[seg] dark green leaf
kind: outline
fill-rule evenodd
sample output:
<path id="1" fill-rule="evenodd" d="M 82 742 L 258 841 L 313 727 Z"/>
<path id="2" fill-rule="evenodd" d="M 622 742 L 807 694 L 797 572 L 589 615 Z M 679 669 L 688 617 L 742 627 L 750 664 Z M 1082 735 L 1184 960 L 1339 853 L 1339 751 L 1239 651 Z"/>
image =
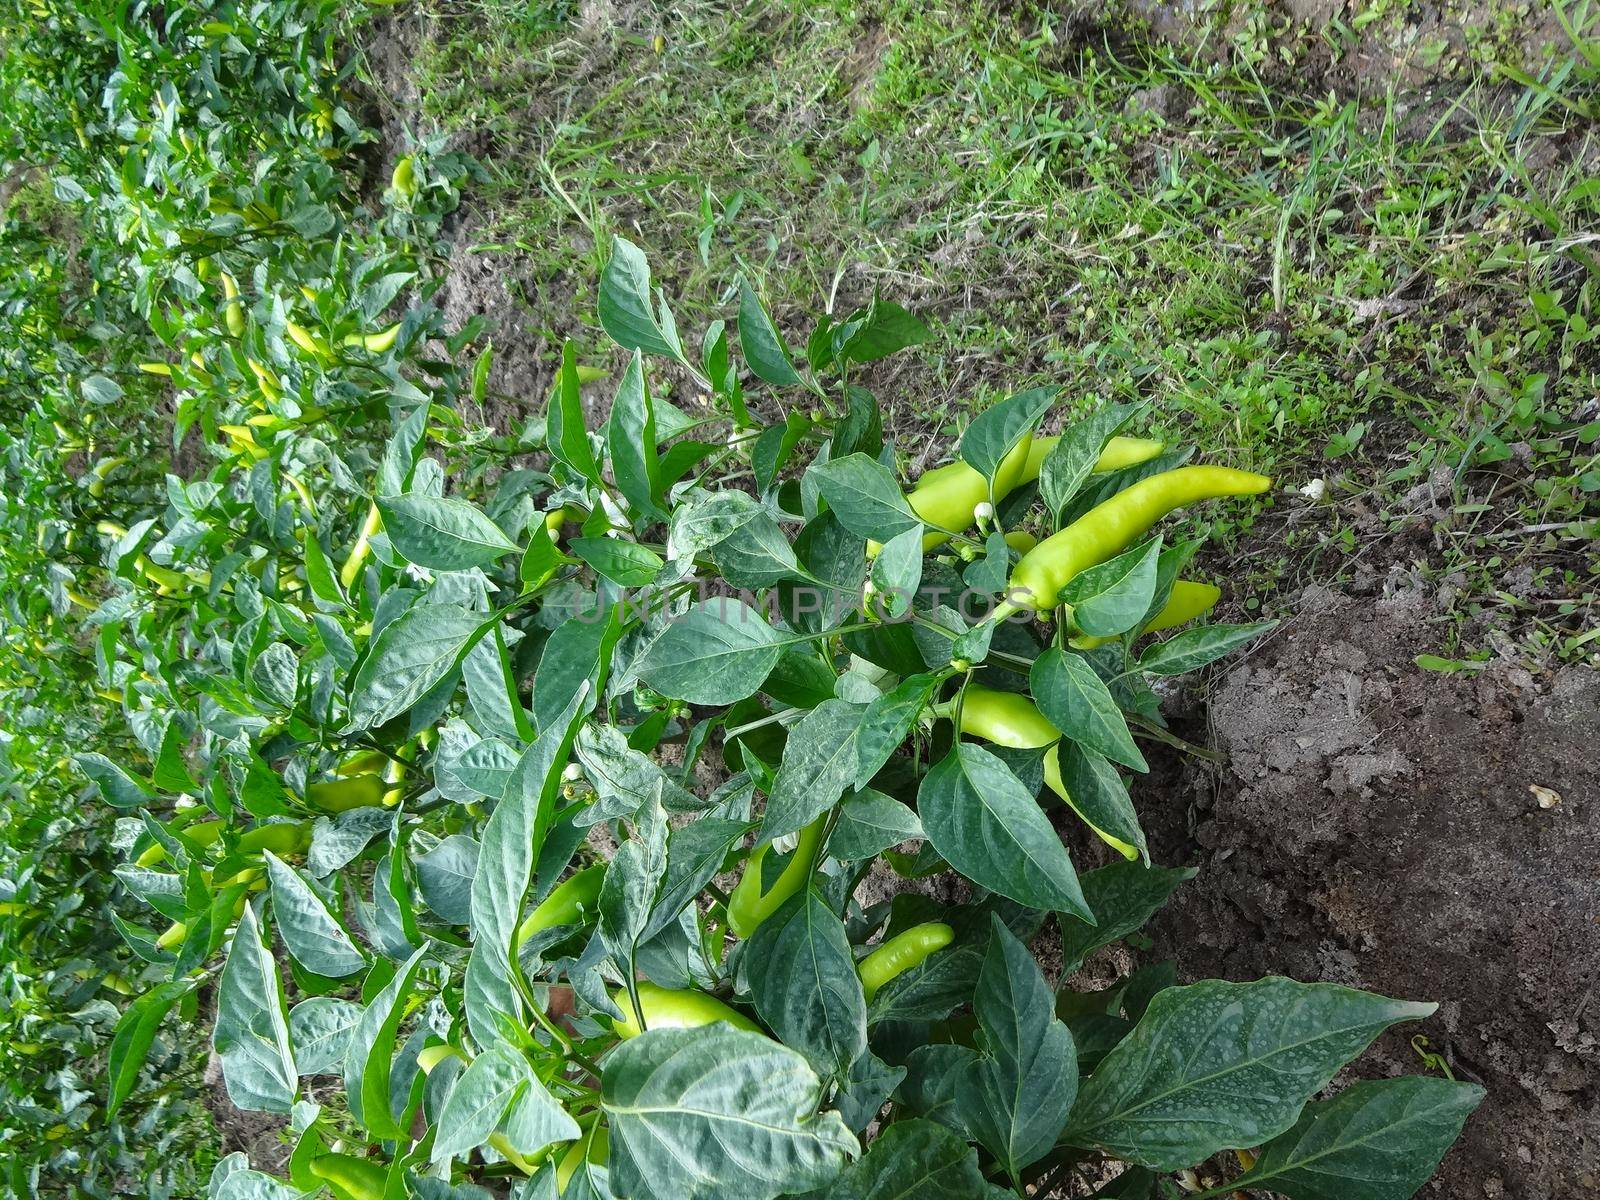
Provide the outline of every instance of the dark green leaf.
<path id="1" fill-rule="evenodd" d="M 918 812 L 930 843 L 957 871 L 979 885 L 1030 907 L 1074 914 L 1090 921 L 1094 919 L 1084 900 L 1069 854 L 1032 796 L 999 758 L 971 743 L 958 743 L 925 777 L 918 794 Z"/>
<path id="2" fill-rule="evenodd" d="M 791 732 L 772 792 L 768 801 L 761 833 L 762 842 L 796 832 L 837 803 L 856 778 L 859 762 L 856 736 L 867 706 L 830 698 L 800 720 Z"/>
<path id="3" fill-rule="evenodd" d="M 1109 439 L 1143 409 L 1140 405 L 1110 405 L 1066 429 L 1043 461 L 1040 479 L 1040 493 L 1053 516 L 1059 521 L 1066 506 L 1092 472 Z"/>
<path id="4" fill-rule="evenodd" d="M 600 474 L 586 430 L 574 342 L 569 339 L 563 343 L 561 370 L 557 388 L 551 399 L 547 416 L 547 441 L 550 451 L 576 473 L 597 486 L 600 482 Z"/>
<path id="5" fill-rule="evenodd" d="M 1014 448 L 1034 430 L 1059 393 L 1059 388 L 1051 386 L 1032 389 L 1008 397 L 991 406 L 972 421 L 963 435 L 960 448 L 962 458 L 986 479 L 992 482 L 999 465 Z"/>
<path id="6" fill-rule="evenodd" d="M 1043 715 L 1068 737 L 1087 746 L 1114 761 L 1138 771 L 1147 771 L 1148 767 L 1106 685 L 1085 658 L 1052 647 L 1035 660 L 1030 672 L 1030 680 L 1035 701 Z"/>
<path id="7" fill-rule="evenodd" d="M 1426 1182 L 1485 1093 L 1480 1086 L 1422 1075 L 1356 1083 L 1332 1099 L 1310 1104 L 1294 1127 L 1261 1147 L 1254 1166 L 1228 1186 L 1234 1189 L 1267 1189 L 1293 1200 L 1407 1200 Z"/>
<path id="8" fill-rule="evenodd" d="M 661 694 L 699 704 L 728 705 L 755 694 L 782 654 L 779 635 L 757 612 L 740 601 L 720 596 L 705 600 L 671 622 L 644 652 L 636 669 L 641 677 Z"/>
<path id="9" fill-rule="evenodd" d="M 1095 637 L 1113 636 L 1137 627 L 1147 611 L 1157 583 L 1157 565 L 1161 549 L 1161 539 L 1156 537 L 1107 561 L 1078 574 L 1063 588 L 1060 600 L 1072 607 L 1072 620 L 1083 633 Z"/>
<path id="10" fill-rule="evenodd" d="M 480 508 L 466 500 L 412 493 L 378 498 L 377 503 L 388 536 L 395 550 L 408 561 L 432 570 L 456 571 L 489 565 L 518 548 Z"/>
<path id="11" fill-rule="evenodd" d="M 1161 1171 L 1190 1167 L 1224 1148 L 1258 1146 L 1293 1126 L 1307 1100 L 1326 1086 L 1336 1071 L 1394 1023 L 1428 1016 L 1437 1006 L 1395 1000 L 1342 987 L 1272 978 L 1240 985 L 1216 980 L 1158 991 L 1135 1030 L 1109 1054 L 1084 1085 L 1065 1137 L 1071 1145 L 1100 1148 L 1120 1158 Z"/>
<path id="12" fill-rule="evenodd" d="M 1078 1090 L 1078 1068 L 1074 1043 L 1065 1025 L 1054 1016 L 1054 997 L 1031 953 L 996 916 L 993 920 L 993 933 L 974 997 L 974 1010 L 984 1034 L 982 1055 L 968 1071 L 971 1102 L 963 1120 L 969 1132 L 991 1152 L 1015 1180 L 1024 1169 L 1050 1151 L 1067 1120 Z"/>
<path id="13" fill-rule="evenodd" d="M 641 1200 L 765 1200 L 829 1183 L 859 1146 L 836 1112 L 817 1113 L 823 1085 L 802 1056 L 762 1035 L 718 1024 L 694 1029 L 655 1029 L 620 1044 L 606 1057 L 601 1096 L 611 1138 L 610 1168 L 613 1191 Z"/>
<path id="14" fill-rule="evenodd" d="M 640 353 L 636 350 L 625 372 L 614 400 L 606 432 L 607 449 L 615 482 L 636 515 L 654 520 L 665 518 L 656 502 L 660 485 L 654 412 Z"/>
<path id="15" fill-rule="evenodd" d="M 619 236 L 614 239 L 612 255 L 602 273 L 597 304 L 599 318 L 606 333 L 624 349 L 667 356 L 683 361 L 681 344 L 674 329 L 660 321 L 652 307 L 651 275 L 645 255 L 637 246 Z"/>
<path id="16" fill-rule="evenodd" d="M 820 1076 L 841 1078 L 866 1047 L 866 1004 L 843 924 L 815 890 L 809 887 L 756 929 L 744 961 L 756 1009 L 762 1020 L 785 1044 L 803 1054 Z"/>
<path id="17" fill-rule="evenodd" d="M 857 536 L 884 542 L 908 530 L 921 528 L 921 523 L 909 507 L 892 473 L 880 463 L 864 454 L 856 453 L 843 458 L 813 465 L 808 472 L 840 524 Z"/>
<path id="18" fill-rule="evenodd" d="M 915 812 L 901 802 L 874 790 L 866 789 L 844 800 L 840 807 L 839 819 L 828 840 L 828 854 L 843 861 L 863 861 L 904 842 L 923 837 L 922 825 Z"/>
<path id="19" fill-rule="evenodd" d="M 381 629 L 351 684 L 349 731 L 358 732 L 378 726 L 410 709 L 457 668 L 472 644 L 489 629 L 493 618 L 453 604 L 418 604 Z"/>
<path id="20" fill-rule="evenodd" d="M 1094 828 L 1134 848 L 1147 864 L 1149 859 L 1146 839 L 1125 784 L 1114 766 L 1097 752 L 1070 740 L 1063 740 L 1057 747 L 1062 778 L 1070 806 Z"/>
<path id="21" fill-rule="evenodd" d="M 1080 877 L 1084 895 L 1099 923 L 1092 925 L 1070 918 L 1062 918 L 1061 929 L 1064 971 L 1076 970 L 1090 953 L 1138 930 L 1166 901 L 1179 885 L 1195 875 L 1193 868 L 1167 868 L 1132 862 L 1118 862 L 1086 873 Z"/>
<path id="22" fill-rule="evenodd" d="M 1179 675 L 1198 668 L 1218 659 L 1240 646 L 1246 644 L 1277 625 L 1275 619 L 1241 625 L 1210 625 L 1189 630 L 1146 648 L 1138 664 L 1141 671 L 1163 676 Z"/>
<path id="23" fill-rule="evenodd" d="M 571 552 L 590 566 L 600 575 L 623 587 L 645 587 L 654 580 L 664 565 L 664 560 L 652 550 L 637 543 L 614 538 L 595 538 L 579 537 L 568 543 Z"/>
<path id="24" fill-rule="evenodd" d="M 1001 1200 L 1013 1194 L 985 1181 L 975 1151 L 961 1138 L 940 1125 L 923 1119 L 891 1123 L 872 1144 L 867 1155 L 842 1174 L 824 1194 L 825 1200 Z"/>
<path id="25" fill-rule="evenodd" d="M 738 331 L 744 357 L 754 373 L 763 380 L 775 386 L 791 386 L 800 384 L 803 380 L 793 366 L 789 352 L 765 307 L 747 280 L 741 280 Z"/>

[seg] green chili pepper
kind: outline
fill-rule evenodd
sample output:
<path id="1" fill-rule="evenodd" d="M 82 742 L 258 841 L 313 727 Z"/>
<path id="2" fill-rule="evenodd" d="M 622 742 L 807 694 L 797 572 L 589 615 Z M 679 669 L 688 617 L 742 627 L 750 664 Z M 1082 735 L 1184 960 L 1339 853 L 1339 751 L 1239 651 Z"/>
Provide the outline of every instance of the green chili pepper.
<path id="1" fill-rule="evenodd" d="M 324 1181 L 338 1200 L 381 1200 L 385 1193 L 387 1170 L 382 1164 L 372 1160 L 342 1153 L 332 1153 L 313 1159 L 309 1165 L 310 1174 Z"/>
<path id="2" fill-rule="evenodd" d="M 1218 497 L 1260 494 L 1272 484 L 1270 478 L 1221 466 L 1189 466 L 1153 475 L 1131 485 L 1095 507 L 1025 555 L 1012 572 L 1006 603 L 995 611 L 1000 617 L 1022 608 L 1036 609 L 1053 607 L 1062 588 L 1077 574 L 1110 558 L 1125 549 L 1169 512 L 1194 502 Z"/>
<path id="3" fill-rule="evenodd" d="M 790 862 L 767 892 L 762 892 L 762 865 L 771 844 L 758 847 L 750 856 L 741 878 L 729 896 L 727 912 L 730 929 L 741 938 L 747 938 L 790 897 L 802 889 L 811 878 L 827 817 L 825 813 L 799 832 L 799 841 Z"/>
<path id="4" fill-rule="evenodd" d="M 1179 579 L 1173 585 L 1167 602 L 1143 628 L 1144 633 L 1157 632 L 1180 625 L 1204 615 L 1220 600 L 1221 590 L 1210 584 Z M 1116 636 L 1085 636 L 1072 637 L 1070 644 L 1076 649 L 1087 650 L 1117 640 Z"/>
<path id="5" fill-rule="evenodd" d="M 645 981 L 636 984 L 639 1004 L 645 1020 L 641 1027 L 627 988 L 618 988 L 612 999 L 625 1015 L 621 1021 L 613 1021 L 613 1031 L 623 1039 L 635 1037 L 649 1029 L 666 1028 L 694 1028 L 722 1021 L 742 1030 L 762 1032 L 755 1022 L 714 997 L 695 989 L 670 989 Z"/>
<path id="6" fill-rule="evenodd" d="M 563 1195 L 581 1163 L 587 1158 L 588 1162 L 595 1165 L 605 1164 L 608 1156 L 609 1140 L 607 1126 L 599 1125 L 589 1134 L 571 1144 L 557 1165 L 556 1172 L 557 1193 Z"/>
<path id="7" fill-rule="evenodd" d="M 514 949 L 539 932 L 564 925 L 577 924 L 589 913 L 593 911 L 606 874 L 606 865 L 602 863 L 581 870 L 559 885 L 526 917 L 517 931 L 513 943 Z"/>
<path id="8" fill-rule="evenodd" d="M 968 684 L 962 694 L 960 706 L 961 732 L 1010 748 L 1031 749 L 1049 746 L 1044 761 L 1045 782 L 1100 838 L 1130 860 L 1138 856 L 1137 848 L 1096 827 L 1074 803 L 1064 784 L 1059 764 L 1059 744 L 1062 734 L 1026 696 L 1010 692 L 995 691 L 976 684 Z M 944 715 L 954 715 L 952 706 L 943 710 Z"/>
<path id="9" fill-rule="evenodd" d="M 865 998 L 869 1003 L 885 984 L 921 963 L 935 952 L 954 941 L 954 930 L 944 923 L 929 922 L 917 925 L 889 939 L 857 964 L 858 974 L 862 982 Z"/>
<path id="10" fill-rule="evenodd" d="M 374 807 L 382 804 L 387 785 L 379 773 L 363 773 L 340 779 L 310 783 L 306 789 L 306 799 L 311 806 L 327 813 L 338 813 L 361 807 Z"/>
<path id="11" fill-rule="evenodd" d="M 963 459 L 924 473 L 906 498 L 913 511 L 928 525 L 939 527 L 924 534 L 925 552 L 948 541 L 948 534 L 939 530 L 964 531 L 974 523 L 976 506 L 990 500 L 988 481 Z M 1002 461 L 995 474 L 993 499 L 998 502 L 1019 486 L 1039 478 L 1045 458 L 1060 438 L 1024 438 Z M 1097 472 L 1107 472 L 1152 459 L 1164 449 L 1163 443 L 1149 439 L 1112 437 L 1093 469 Z"/>

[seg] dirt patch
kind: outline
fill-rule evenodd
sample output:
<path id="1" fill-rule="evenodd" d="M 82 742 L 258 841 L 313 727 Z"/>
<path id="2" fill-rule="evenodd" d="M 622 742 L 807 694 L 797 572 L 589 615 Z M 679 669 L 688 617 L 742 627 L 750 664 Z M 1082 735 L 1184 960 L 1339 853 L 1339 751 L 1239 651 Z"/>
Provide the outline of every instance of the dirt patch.
<path id="1" fill-rule="evenodd" d="M 1184 976 L 1247 979 L 1269 974 L 1336 982 L 1441 1004 L 1430 1022 L 1383 1040 L 1358 1068 L 1366 1075 L 1394 1074 L 1422 1067 L 1406 1038 L 1421 1031 L 1459 1077 L 1484 1083 L 1490 1095 L 1426 1194 L 1456 1197 L 1600 1197 L 1600 932 L 1600 674 L 1575 666 L 1543 678 L 1498 660 L 1476 676 L 1431 674 L 1413 665 L 1433 602 L 1416 592 L 1357 599 L 1310 588 L 1284 629 L 1221 677 L 1209 696 L 1210 733 L 1230 757 L 1222 769 L 1168 762 L 1144 786 L 1140 804 L 1157 862 L 1197 864 L 1202 871 L 1154 922 L 1157 953 L 1175 954 Z"/>

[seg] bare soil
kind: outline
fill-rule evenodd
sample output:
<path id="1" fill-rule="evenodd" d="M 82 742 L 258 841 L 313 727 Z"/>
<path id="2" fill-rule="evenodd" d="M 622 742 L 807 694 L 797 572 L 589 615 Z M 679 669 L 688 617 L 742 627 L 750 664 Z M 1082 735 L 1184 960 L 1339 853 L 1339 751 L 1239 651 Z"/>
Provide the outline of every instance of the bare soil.
<path id="1" fill-rule="evenodd" d="M 1414 666 L 1432 600 L 1416 592 L 1353 598 L 1311 587 L 1300 596 L 1296 614 L 1249 658 L 1228 667 L 1205 698 L 1191 698 L 1187 732 L 1211 739 L 1229 755 L 1225 767 L 1168 760 L 1136 793 L 1157 861 L 1197 865 L 1201 872 L 1154 922 L 1155 957 L 1176 957 L 1183 975 L 1248 979 L 1268 974 L 1329 981 L 1441 1004 L 1433 1019 L 1385 1041 L 1359 1065 L 1363 1074 L 1382 1076 L 1424 1066 L 1406 1039 L 1419 1031 L 1459 1078 L 1480 1081 L 1490 1094 L 1425 1195 L 1537 1198 L 1600 1196 L 1600 867 L 1600 672 L 1573 666 L 1542 678 L 1498 660 L 1476 675 L 1440 675 Z"/>

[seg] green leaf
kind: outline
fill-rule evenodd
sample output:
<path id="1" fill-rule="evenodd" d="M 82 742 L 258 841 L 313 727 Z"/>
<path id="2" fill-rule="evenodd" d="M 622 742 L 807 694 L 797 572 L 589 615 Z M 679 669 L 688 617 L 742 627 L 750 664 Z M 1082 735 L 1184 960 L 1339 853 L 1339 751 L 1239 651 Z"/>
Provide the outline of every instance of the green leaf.
<path id="1" fill-rule="evenodd" d="M 961 457 L 991 483 L 1001 462 L 1023 439 L 1031 434 L 1059 394 L 1059 387 L 1049 386 L 1028 390 L 1008 397 L 991 406 L 973 420 L 963 435 L 960 447 Z"/>
<path id="2" fill-rule="evenodd" d="M 613 609 L 609 614 L 594 613 L 566 620 L 551 634 L 542 652 L 533 683 L 532 709 L 535 729 L 542 731 L 555 722 L 561 722 L 573 697 L 585 690 L 597 695 L 603 687 L 608 670 L 611 652 L 622 632 L 617 610 Z"/>
<path id="3" fill-rule="evenodd" d="M 607 334 L 624 349 L 667 356 L 685 362 L 681 344 L 674 328 L 658 319 L 652 308 L 651 274 L 645 255 L 637 246 L 619 236 L 614 239 L 612 255 L 602 272 L 597 303 L 598 317 Z M 663 302 L 661 312 L 667 314 Z"/>
<path id="4" fill-rule="evenodd" d="M 807 574 L 799 566 L 792 547 L 771 514 L 763 508 L 758 508 L 752 517 L 716 544 L 713 554 L 719 570 L 726 582 L 737 588 L 765 588 L 787 579 L 804 580 Z"/>
<path id="5" fill-rule="evenodd" d="M 643 1200 L 764 1200 L 830 1183 L 846 1159 L 858 1153 L 858 1142 L 835 1112 L 817 1113 L 823 1085 L 801 1055 L 764 1036 L 720 1023 L 693 1029 L 655 1029 L 620 1044 L 605 1059 L 601 1101 L 611 1134 L 610 1169 L 613 1192 Z"/>
<path id="6" fill-rule="evenodd" d="M 865 861 L 894 846 L 924 836 L 922 825 L 915 812 L 899 801 L 871 789 L 865 789 L 845 799 L 840 806 L 839 817 L 828 840 L 828 854 L 845 862 Z"/>
<path id="7" fill-rule="evenodd" d="M 532 739 L 533 728 L 522 704 L 505 637 L 506 625 L 497 623 L 489 636 L 479 639 L 462 660 L 462 675 L 475 725 L 482 732 L 516 740 Z"/>
<path id="8" fill-rule="evenodd" d="M 451 834 L 432 849 L 414 860 L 418 886 L 427 907 L 443 920 L 452 924 L 467 924 L 471 915 L 471 884 L 476 871 L 479 847 L 475 840 L 465 834 Z"/>
<path id="9" fill-rule="evenodd" d="M 117 1021 L 108 1054 L 107 1071 L 109 1090 L 106 1114 L 108 1119 L 114 1117 L 138 1083 L 150 1048 L 163 1021 L 177 1001 L 194 989 L 195 981 L 186 979 L 161 983 L 133 1001 Z"/>
<path id="10" fill-rule="evenodd" d="M 703 601 L 669 623 L 663 632 L 646 648 L 636 669 L 640 677 L 663 695 L 697 704 L 730 705 L 755 693 L 776 664 L 782 652 L 780 635 L 753 609 L 736 599 L 716 597 Z"/>
<path id="11" fill-rule="evenodd" d="M 875 459 L 856 453 L 842 458 L 812 465 L 807 472 L 807 478 L 813 480 L 840 524 L 857 536 L 884 542 L 906 531 L 921 528 L 921 522 L 911 510 L 891 472 Z"/>
<path id="12" fill-rule="evenodd" d="M 271 953 L 263 944 L 254 908 L 244 906 L 223 971 L 218 996 L 218 1013 L 212 1041 L 222 1064 L 222 1072 L 231 1102 L 239 1109 L 288 1113 L 297 1095 L 298 1075 L 292 1052 L 282 982 Z"/>
<path id="13" fill-rule="evenodd" d="M 830 698 L 802 718 L 791 731 L 767 806 L 760 837 L 764 841 L 795 833 L 834 805 L 854 783 L 859 762 L 856 736 L 867 706 Z"/>
<path id="14" fill-rule="evenodd" d="M 601 576 L 623 587 L 645 587 L 654 580 L 664 565 L 664 560 L 652 550 L 636 543 L 615 538 L 595 538 L 579 537 L 569 543 L 570 551 L 590 566 Z"/>
<path id="15" fill-rule="evenodd" d="M 494 619 L 455 604 L 417 604 L 381 629 L 351 684 L 349 732 L 360 732 L 380 725 L 408 711 L 455 670 L 474 642 L 491 628 Z"/>
<path id="16" fill-rule="evenodd" d="M 1248 643 L 1277 625 L 1276 619 L 1241 625 L 1210 625 L 1189 630 L 1147 648 L 1141 656 L 1138 666 L 1141 671 L 1162 676 L 1179 675 L 1198 668 L 1218 659 L 1240 646 Z"/>
<path id="17" fill-rule="evenodd" d="M 102 754 L 90 752 L 75 755 L 74 761 L 80 770 L 94 782 L 105 802 L 113 807 L 126 809 L 145 806 L 156 794 L 148 785 Z"/>
<path id="18" fill-rule="evenodd" d="M 741 279 L 738 331 L 744 357 L 754 373 L 765 382 L 780 387 L 798 385 L 804 381 L 794 367 L 788 350 L 764 305 L 747 280 Z"/>
<path id="19" fill-rule="evenodd" d="M 502 1020 L 519 1021 L 520 1005 L 513 975 L 512 942 L 536 861 L 554 818 L 554 800 L 579 725 L 596 700 L 586 684 L 572 697 L 561 717 L 544 727 L 521 756 L 506 785 L 506 790 L 484 827 L 471 893 L 473 947 L 467 966 L 464 988 L 469 1029 L 482 1046 L 497 1042 Z"/>
<path id="20" fill-rule="evenodd" d="M 1076 970 L 1089 954 L 1138 930 L 1166 901 L 1180 884 L 1197 874 L 1193 868 L 1169 868 L 1122 861 L 1088 872 L 1080 877 L 1084 895 L 1098 922 L 1093 926 L 1075 919 L 1061 919 L 1063 970 Z"/>
<path id="21" fill-rule="evenodd" d="M 918 812 L 931 845 L 960 873 L 981 886 L 1033 908 L 1069 913 L 1093 922 L 1067 850 L 1027 789 L 997 756 L 971 743 L 957 743 L 923 780 L 918 795 Z"/>
<path id="22" fill-rule="evenodd" d="M 634 834 L 617 849 L 606 871 L 596 905 L 598 932 L 613 961 L 622 969 L 625 979 L 635 979 L 634 964 L 666 872 L 666 818 L 658 796 L 651 795 L 639 808 L 634 821 Z"/>
<path id="23" fill-rule="evenodd" d="M 534 1153 L 554 1143 L 578 1138 L 583 1130 L 552 1098 L 536 1077 L 523 1054 L 504 1042 L 497 1042 L 473 1059 L 456 1081 L 434 1126 L 436 1134 L 429 1161 L 436 1164 L 469 1152 L 486 1142 L 516 1104 L 520 1139 L 512 1144 L 519 1153 Z"/>
<path id="24" fill-rule="evenodd" d="M 985 1181 L 975 1151 L 963 1138 L 931 1120 L 913 1119 L 893 1122 L 873 1141 L 866 1156 L 845 1170 L 824 1194 L 825 1200 L 1001 1200 L 1014 1194 Z"/>
<path id="25" fill-rule="evenodd" d="M 1147 841 L 1125 784 L 1115 767 L 1099 753 L 1070 740 L 1063 740 L 1057 748 L 1063 783 L 1073 809 L 1093 827 L 1135 848 L 1147 864 L 1149 860 Z"/>
<path id="26" fill-rule="evenodd" d="M 654 412 L 640 353 L 636 350 L 624 374 L 615 397 L 606 430 L 607 450 L 616 484 L 637 515 L 653 520 L 665 518 L 655 501 L 659 488 L 659 468 Z"/>
<path id="27" fill-rule="evenodd" d="M 923 565 L 923 528 L 919 525 L 894 536 L 883 544 L 870 569 L 870 578 L 880 597 L 886 616 L 897 621 L 911 609 L 921 582 Z"/>
<path id="28" fill-rule="evenodd" d="M 1356 1083 L 1332 1099 L 1311 1103 L 1295 1126 L 1262 1147 L 1253 1166 L 1229 1185 L 1229 1189 L 1265 1188 L 1293 1200 L 1407 1200 L 1426 1182 L 1486 1093 L 1480 1086 L 1423 1075 Z"/>
<path id="29" fill-rule="evenodd" d="M 364 1010 L 350 1037 L 344 1064 L 345 1093 L 351 1116 L 377 1140 L 400 1139 L 408 1136 L 397 1121 L 391 1106 L 390 1083 L 397 1031 L 406 1011 L 405 1001 L 412 991 L 427 947 L 414 952 Z"/>
<path id="30" fill-rule="evenodd" d="M 347 1000 L 317 995 L 300 1002 L 289 1012 L 289 1025 L 295 1061 L 301 1077 L 323 1074 L 336 1074 L 341 1071 L 351 1037 L 362 1015 L 362 1007 Z"/>
<path id="31" fill-rule="evenodd" d="M 407 561 L 432 570 L 457 571 L 486 566 L 518 548 L 482 510 L 467 500 L 414 493 L 378 498 L 376 502 L 392 547 Z"/>
<path id="32" fill-rule="evenodd" d="M 744 959 L 755 1007 L 763 1022 L 788 1046 L 802 1053 L 821 1076 L 841 1079 L 867 1046 L 866 1002 L 843 924 L 813 888 L 806 888 L 757 929 Z"/>
<path id="33" fill-rule="evenodd" d="M 1035 660 L 1029 674 L 1034 698 L 1042 714 L 1068 737 L 1131 769 L 1144 772 L 1148 767 L 1129 730 L 1126 721 L 1107 687 L 1084 657 L 1052 647 Z"/>
<path id="34" fill-rule="evenodd" d="M 808 417 L 798 413 L 788 413 L 783 424 L 769 427 L 755 439 L 751 451 L 751 464 L 759 491 L 765 493 L 771 488 L 781 470 L 812 426 Z"/>
<path id="35" fill-rule="evenodd" d="M 301 875 L 267 850 L 264 854 L 270 879 L 274 921 L 289 953 L 301 967 L 315 974 L 330 978 L 342 978 L 366 968 L 367 960 L 325 902 Z"/>
<path id="36" fill-rule="evenodd" d="M 1134 628 L 1142 621 L 1147 611 L 1157 583 L 1157 566 L 1161 550 L 1161 538 L 1157 536 L 1107 561 L 1078 574 L 1063 588 L 1060 600 L 1072 607 L 1072 620 L 1083 633 L 1093 637 L 1113 636 Z"/>
<path id="37" fill-rule="evenodd" d="M 993 932 L 974 998 L 974 1012 L 984 1032 L 982 1056 L 968 1069 L 969 1105 L 963 1119 L 970 1134 L 987 1148 L 1016 1180 L 1023 1169 L 1050 1152 L 1070 1113 L 1079 1086 L 1076 1048 L 1065 1024 L 1054 1017 L 1054 997 L 1031 953 L 996 916 L 993 920 Z"/>
<path id="38" fill-rule="evenodd" d="M 1427 1017 L 1437 1005 L 1401 1001 L 1337 986 L 1272 978 L 1240 985 L 1216 980 L 1158 991 L 1134 1031 L 1112 1050 L 1083 1086 L 1064 1139 L 1072 1145 L 1099 1148 L 1128 1161 L 1159 1170 L 1177 1170 L 1197 1164 L 1223 1148 L 1259 1146 L 1293 1126 L 1307 1100 L 1326 1086 L 1337 1070 L 1396 1022 Z"/>
<path id="39" fill-rule="evenodd" d="M 586 430 L 575 344 L 569 339 L 563 343 L 560 375 L 548 409 L 546 431 L 548 445 L 552 454 L 584 479 L 598 486 L 601 482 L 599 468 Z"/>
<path id="40" fill-rule="evenodd" d="M 834 1094 L 833 1103 L 848 1127 L 858 1134 L 874 1121 L 891 1095 L 907 1074 L 906 1066 L 891 1065 L 876 1057 L 869 1050 L 859 1055 L 851 1065 L 848 1074 Z"/>
<path id="41" fill-rule="evenodd" d="M 938 685 L 937 678 L 926 673 L 907 677 L 891 691 L 883 694 L 870 703 L 857 732 L 858 766 L 854 786 L 859 789 L 867 786 L 904 742 Z"/>
<path id="42" fill-rule="evenodd" d="M 863 315 L 853 316 L 847 327 L 851 331 L 839 346 L 838 355 L 855 363 L 866 363 L 879 360 L 902 349 L 928 341 L 932 335 L 924 323 L 913 314 L 896 303 L 875 297 Z"/>
<path id="43" fill-rule="evenodd" d="M 1110 438 L 1142 411 L 1143 405 L 1110 405 L 1067 428 L 1043 460 L 1040 478 L 1040 494 L 1058 523 L 1064 510 L 1090 475 Z"/>

